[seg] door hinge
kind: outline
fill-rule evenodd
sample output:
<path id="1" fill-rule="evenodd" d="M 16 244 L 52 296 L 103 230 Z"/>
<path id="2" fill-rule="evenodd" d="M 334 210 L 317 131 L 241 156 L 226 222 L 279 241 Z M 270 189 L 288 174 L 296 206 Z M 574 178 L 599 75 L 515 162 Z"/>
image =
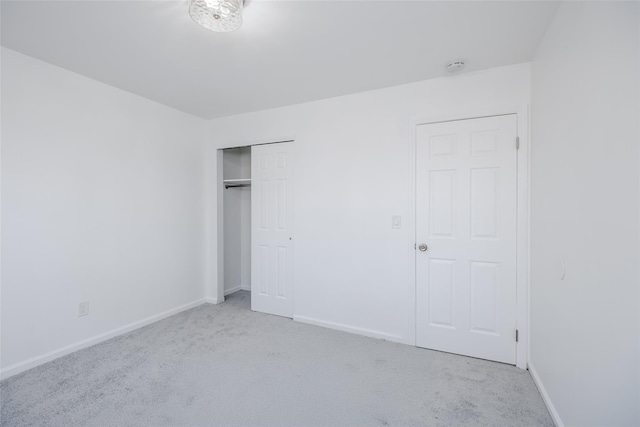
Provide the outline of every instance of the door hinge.
<path id="1" fill-rule="evenodd" d="M 519 332 L 516 328 L 515 335 L 515 341 L 518 342 L 519 338 Z"/>
<path id="2" fill-rule="evenodd" d="M 516 137 L 516 149 L 519 149 L 520 147 L 520 142 L 519 137 Z"/>

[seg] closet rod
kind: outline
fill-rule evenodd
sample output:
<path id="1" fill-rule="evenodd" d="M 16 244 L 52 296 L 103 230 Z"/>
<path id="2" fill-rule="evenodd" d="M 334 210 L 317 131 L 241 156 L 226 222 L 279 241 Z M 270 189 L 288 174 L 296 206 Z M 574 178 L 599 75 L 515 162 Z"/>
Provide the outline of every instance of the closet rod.
<path id="1" fill-rule="evenodd" d="M 231 188 L 242 187 L 250 187 L 251 185 L 250 183 L 242 184 L 228 184 L 224 183 L 225 189 Z"/>
<path id="2" fill-rule="evenodd" d="M 249 178 L 242 178 L 238 179 L 224 179 L 223 182 L 225 189 L 227 189 L 231 187 L 246 187 L 251 185 L 251 179 Z"/>

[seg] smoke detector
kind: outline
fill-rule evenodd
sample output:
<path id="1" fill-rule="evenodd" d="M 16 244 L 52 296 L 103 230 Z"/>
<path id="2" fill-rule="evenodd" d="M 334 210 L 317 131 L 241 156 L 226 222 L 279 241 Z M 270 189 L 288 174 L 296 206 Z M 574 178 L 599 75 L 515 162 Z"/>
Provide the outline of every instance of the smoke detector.
<path id="1" fill-rule="evenodd" d="M 446 69 L 449 73 L 454 74 L 460 72 L 465 66 L 465 65 L 464 61 L 458 60 L 460 61 L 453 61 L 449 63 L 446 65 Z"/>

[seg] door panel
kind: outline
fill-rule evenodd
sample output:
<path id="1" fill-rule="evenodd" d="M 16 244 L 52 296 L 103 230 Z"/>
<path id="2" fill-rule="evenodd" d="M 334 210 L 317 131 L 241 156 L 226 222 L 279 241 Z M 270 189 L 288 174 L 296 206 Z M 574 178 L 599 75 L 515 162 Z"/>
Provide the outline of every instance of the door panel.
<path id="1" fill-rule="evenodd" d="M 416 242 L 427 244 L 427 251 L 416 251 L 416 341 L 418 346 L 513 364 L 516 360 L 516 216 L 517 154 L 515 143 L 517 132 L 516 115 L 499 116 L 422 125 L 417 127 L 416 188 Z"/>
<path id="2" fill-rule="evenodd" d="M 251 304 L 252 310 L 288 317 L 293 316 L 293 199 L 292 143 L 287 143 L 252 146 L 252 287 Z"/>

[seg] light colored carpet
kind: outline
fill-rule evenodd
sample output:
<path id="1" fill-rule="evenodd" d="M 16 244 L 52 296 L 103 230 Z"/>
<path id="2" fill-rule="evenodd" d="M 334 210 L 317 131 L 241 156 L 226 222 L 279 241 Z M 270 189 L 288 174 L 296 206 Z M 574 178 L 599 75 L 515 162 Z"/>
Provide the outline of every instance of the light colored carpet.
<path id="1" fill-rule="evenodd" d="M 207 425 L 244 426 L 379 426 L 392 425 L 453 426 L 553 426 L 552 421 L 528 372 L 506 365 L 397 344 L 294 322 L 288 319 L 249 311 L 250 293 L 238 292 L 221 305 L 203 305 L 127 334 L 56 360 L 0 382 L 1 426 L 203 426 Z"/>

